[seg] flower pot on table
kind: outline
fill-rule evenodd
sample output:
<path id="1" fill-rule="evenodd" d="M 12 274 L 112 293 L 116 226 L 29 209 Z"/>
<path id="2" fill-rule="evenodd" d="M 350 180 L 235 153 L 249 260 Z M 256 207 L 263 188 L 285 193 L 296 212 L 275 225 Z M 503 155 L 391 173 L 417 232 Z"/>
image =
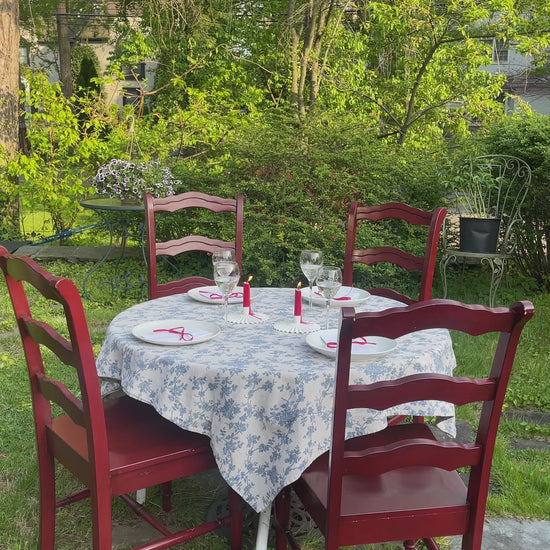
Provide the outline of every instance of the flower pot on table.
<path id="1" fill-rule="evenodd" d="M 494 254 L 497 250 L 497 245 L 499 234 L 500 222 L 500 218 L 478 218 L 460 217 L 460 250 L 464 252 L 481 253 Z"/>

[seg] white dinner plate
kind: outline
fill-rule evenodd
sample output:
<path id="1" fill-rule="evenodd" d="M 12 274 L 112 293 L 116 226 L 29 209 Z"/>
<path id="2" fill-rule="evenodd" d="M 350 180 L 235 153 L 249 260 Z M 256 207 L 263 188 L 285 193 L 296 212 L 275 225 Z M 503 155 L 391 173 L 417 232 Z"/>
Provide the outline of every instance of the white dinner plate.
<path id="1" fill-rule="evenodd" d="M 370 297 L 370 293 L 360 288 L 346 286 L 342 286 L 339 290 L 336 295 L 331 301 L 330 307 L 340 307 L 349 306 L 354 307 L 364 302 Z M 317 286 L 313 286 L 312 291 L 312 304 L 320 306 L 326 306 L 326 300 L 318 290 Z M 309 287 L 302 289 L 302 300 L 309 303 L 310 291 Z"/>
<path id="2" fill-rule="evenodd" d="M 217 286 L 206 286 L 195 288 L 187 292 L 190 297 L 198 301 L 205 303 L 223 305 L 223 297 Z M 228 304 L 237 304 L 243 302 L 243 287 L 241 286 L 235 288 L 233 293 L 229 296 Z M 255 299 L 258 293 L 258 288 L 251 288 L 251 301 Z"/>
<path id="3" fill-rule="evenodd" d="M 140 324 L 136 326 L 132 329 L 132 334 L 139 339 L 149 343 L 161 345 L 177 346 L 197 344 L 211 339 L 219 334 L 220 328 L 215 324 L 206 322 L 174 318 L 162 320 L 151 321 Z"/>
<path id="4" fill-rule="evenodd" d="M 382 337 L 373 336 L 355 340 L 352 344 L 352 361 L 363 361 L 379 357 L 392 351 L 396 348 L 397 344 L 394 340 Z M 328 329 L 310 333 L 306 337 L 306 341 L 309 346 L 316 351 L 332 358 L 336 358 L 338 333 L 337 329 Z"/>

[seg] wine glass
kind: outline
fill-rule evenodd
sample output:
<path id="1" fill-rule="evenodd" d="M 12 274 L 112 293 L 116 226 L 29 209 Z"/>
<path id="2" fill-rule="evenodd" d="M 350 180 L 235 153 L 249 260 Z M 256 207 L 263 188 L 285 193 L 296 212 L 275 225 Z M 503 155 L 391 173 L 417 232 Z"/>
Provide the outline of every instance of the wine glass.
<path id="1" fill-rule="evenodd" d="M 235 250 L 231 248 L 216 248 L 212 253 L 212 263 L 215 264 L 221 261 L 232 261 L 232 262 L 236 261 Z"/>
<path id="2" fill-rule="evenodd" d="M 214 273 L 214 280 L 223 297 L 225 311 L 224 316 L 224 323 L 227 324 L 228 306 L 228 299 L 238 282 L 240 277 L 240 271 L 238 263 L 233 261 L 219 261 L 214 263 L 213 269 Z"/>
<path id="3" fill-rule="evenodd" d="M 316 283 L 319 291 L 326 300 L 326 324 L 325 328 L 328 328 L 329 322 L 329 312 L 331 299 L 335 296 L 342 285 L 342 273 L 339 267 L 333 266 L 322 266 L 317 273 Z"/>
<path id="4" fill-rule="evenodd" d="M 323 256 L 321 250 L 302 250 L 300 258 L 300 266 L 303 273 L 308 280 L 310 293 L 309 298 L 309 307 L 311 310 L 312 306 L 313 283 L 319 270 L 323 264 Z"/>

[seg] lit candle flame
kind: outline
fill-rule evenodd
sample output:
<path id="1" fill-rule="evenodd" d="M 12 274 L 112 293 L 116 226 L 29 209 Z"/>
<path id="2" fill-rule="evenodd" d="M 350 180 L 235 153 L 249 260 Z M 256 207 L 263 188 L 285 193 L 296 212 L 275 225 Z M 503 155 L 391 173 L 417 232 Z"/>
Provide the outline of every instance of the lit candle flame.
<path id="1" fill-rule="evenodd" d="M 251 274 L 248 278 L 247 282 L 250 283 L 253 278 L 253 277 Z"/>
<path id="2" fill-rule="evenodd" d="M 299 289 L 300 289 L 302 285 L 301 282 L 302 281 L 298 282 L 297 287 Z"/>

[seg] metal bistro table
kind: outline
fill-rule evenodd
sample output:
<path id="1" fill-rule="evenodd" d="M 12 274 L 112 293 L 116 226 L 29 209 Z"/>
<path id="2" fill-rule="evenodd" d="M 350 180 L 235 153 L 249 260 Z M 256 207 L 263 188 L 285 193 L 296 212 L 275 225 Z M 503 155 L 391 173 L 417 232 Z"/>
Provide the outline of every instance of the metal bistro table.
<path id="1" fill-rule="evenodd" d="M 261 515 L 257 548 L 266 548 L 269 511 L 272 500 L 283 487 L 296 480 L 314 459 L 329 449 L 334 379 L 334 359 L 312 349 L 306 342 L 304 334 L 290 334 L 275 330 L 274 323 L 293 318 L 294 289 L 259 288 L 252 302 L 253 311 L 270 317 L 260 324 L 229 324 L 213 339 L 194 345 L 158 345 L 140 340 L 131 333 L 133 328 L 147 321 L 160 322 L 164 319 L 223 324 L 223 307 L 199 302 L 185 294 L 160 298 L 135 305 L 116 316 L 109 326 L 97 362 L 98 374 L 104 379 L 104 392 L 122 388 L 128 395 L 152 405 L 161 415 L 180 426 L 209 436 L 221 476 Z M 452 373 L 456 363 L 449 331 L 437 329 L 410 334 L 398 339 L 396 350 L 365 362 L 353 363 L 354 382 L 369 383 L 419 372 Z M 454 436 L 454 406 L 441 402 L 420 402 L 380 413 L 373 411 L 358 411 L 350 416 L 348 437 L 381 430 L 387 425 L 387 415 L 400 414 L 445 417 L 440 427 Z M 403 304 L 381 297 L 372 296 L 355 309 L 359 311 L 378 311 Z M 306 321 L 324 322 L 324 308 L 314 306 L 311 311 L 304 302 L 303 317 Z M 331 327 L 337 327 L 338 311 L 331 310 Z M 240 305 L 230 305 L 230 309 L 237 311 Z"/>
<path id="2" fill-rule="evenodd" d="M 109 244 L 104 255 L 85 276 L 83 284 L 83 294 L 85 298 L 92 300 L 88 287 L 90 279 L 113 254 L 115 244 L 120 241 L 120 249 L 116 259 L 114 271 L 110 278 L 100 281 L 97 285 L 102 286 L 106 284 L 110 286 L 111 297 L 117 289 L 125 291 L 134 288 L 143 288 L 146 280 L 142 274 L 138 275 L 138 284 L 133 284 L 130 279 L 130 272 L 121 270 L 121 262 L 128 254 L 128 240 L 132 239 L 138 242 L 141 256 L 145 259 L 143 248 L 144 210 L 143 203 L 133 204 L 127 204 L 118 199 L 104 198 L 81 200 L 80 205 L 84 208 L 92 210 L 100 216 L 102 223 L 109 231 Z"/>

